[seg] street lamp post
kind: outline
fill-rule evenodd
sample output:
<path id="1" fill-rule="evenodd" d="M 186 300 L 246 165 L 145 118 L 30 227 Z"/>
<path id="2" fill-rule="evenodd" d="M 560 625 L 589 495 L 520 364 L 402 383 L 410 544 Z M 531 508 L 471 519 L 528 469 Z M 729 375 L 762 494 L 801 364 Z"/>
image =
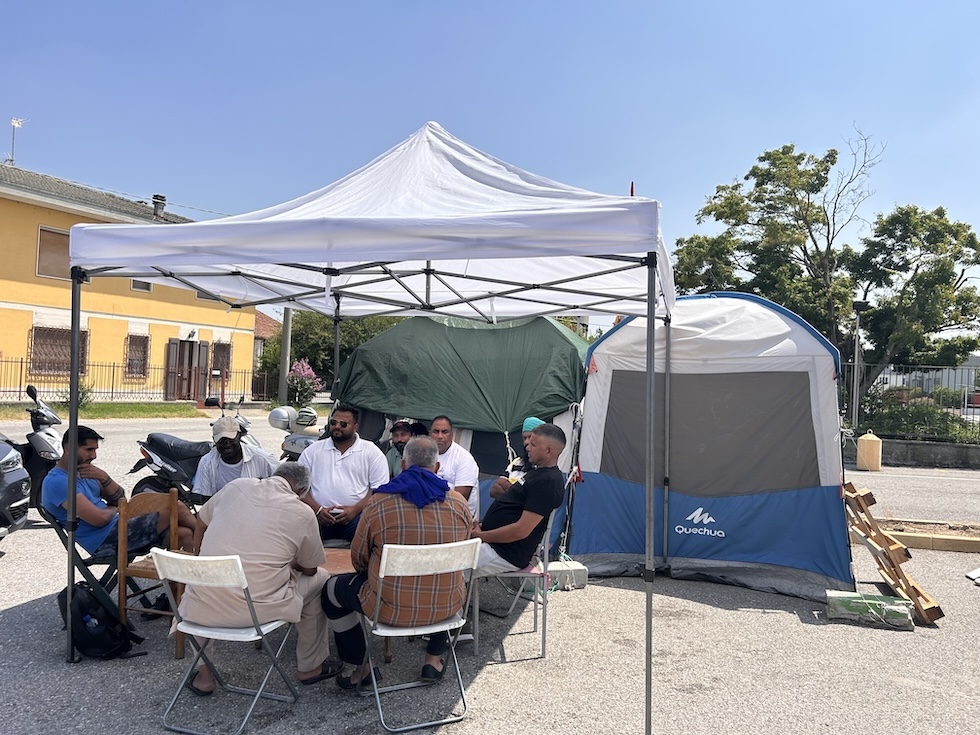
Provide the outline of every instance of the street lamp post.
<path id="1" fill-rule="evenodd" d="M 851 396 L 851 428 L 856 431 L 858 423 L 860 403 L 860 369 L 861 363 L 860 340 L 860 322 L 861 314 L 870 308 L 870 303 L 858 300 L 852 303 L 856 319 L 855 325 L 854 344 L 853 376 Z"/>

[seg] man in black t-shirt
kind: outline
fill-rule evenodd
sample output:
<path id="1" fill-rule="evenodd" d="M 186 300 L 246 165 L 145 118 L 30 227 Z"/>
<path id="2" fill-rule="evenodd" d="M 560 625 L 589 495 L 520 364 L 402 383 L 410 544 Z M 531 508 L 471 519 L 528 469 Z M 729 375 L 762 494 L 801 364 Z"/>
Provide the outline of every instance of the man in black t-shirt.
<path id="1" fill-rule="evenodd" d="M 533 429 L 526 445 L 530 462 L 535 468 L 495 499 L 481 523 L 474 523 L 471 536 L 483 539 L 479 563 L 475 572 L 476 576 L 485 576 L 522 569 L 528 566 L 545 532 L 549 516 L 563 502 L 564 484 L 562 473 L 557 467 L 557 462 L 566 442 L 564 431 L 552 424 L 542 424 Z"/>

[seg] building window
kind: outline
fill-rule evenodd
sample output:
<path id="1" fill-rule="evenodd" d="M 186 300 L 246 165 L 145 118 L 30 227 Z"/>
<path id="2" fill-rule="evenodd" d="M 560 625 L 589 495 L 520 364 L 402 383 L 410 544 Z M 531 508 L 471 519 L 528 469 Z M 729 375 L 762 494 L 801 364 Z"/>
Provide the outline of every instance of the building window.
<path id="1" fill-rule="evenodd" d="M 132 279 L 131 282 L 131 289 L 135 291 L 147 292 L 148 293 L 152 291 L 152 283 L 140 280 Z"/>
<path id="2" fill-rule="evenodd" d="M 56 328 L 35 326 L 32 331 L 30 359 L 31 373 L 62 374 L 66 375 L 70 373 L 71 341 L 71 330 Z M 80 374 L 84 375 L 87 371 L 88 353 L 88 331 L 82 331 L 79 336 L 80 352 L 79 360 Z"/>
<path id="3" fill-rule="evenodd" d="M 212 371 L 221 371 L 219 374 L 223 376 L 227 374 L 226 371 L 230 371 L 231 363 L 231 343 L 223 343 L 215 342 L 212 346 Z"/>
<path id="4" fill-rule="evenodd" d="M 201 300 L 218 301 L 218 298 L 208 293 L 201 291 L 196 291 L 196 298 Z"/>
<path id="5" fill-rule="evenodd" d="M 39 229 L 37 264 L 37 275 L 68 280 L 70 279 L 69 243 L 69 237 L 67 233 L 42 228 Z"/>
<path id="6" fill-rule="evenodd" d="M 149 352 L 149 335 L 144 335 L 128 334 L 126 342 L 126 377 L 133 378 L 148 376 Z"/>

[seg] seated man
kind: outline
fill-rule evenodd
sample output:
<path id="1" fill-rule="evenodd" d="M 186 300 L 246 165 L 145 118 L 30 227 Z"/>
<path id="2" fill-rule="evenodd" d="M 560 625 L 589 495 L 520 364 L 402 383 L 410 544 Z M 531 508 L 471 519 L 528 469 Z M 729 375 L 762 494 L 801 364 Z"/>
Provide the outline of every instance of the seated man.
<path id="1" fill-rule="evenodd" d="M 412 426 L 412 422 L 408 419 L 400 419 L 395 421 L 390 430 L 391 444 L 385 455 L 388 463 L 389 473 L 392 478 L 397 476 L 402 470 L 402 457 L 405 445 L 413 437 Z"/>
<path id="2" fill-rule="evenodd" d="M 339 575 L 330 579 L 323 588 L 322 605 L 334 633 L 338 654 L 342 661 L 356 665 L 350 675 L 338 678 L 341 688 L 352 689 L 372 673 L 367 670 L 365 643 L 359 623 L 358 612 L 373 618 L 376 606 L 380 604 L 379 622 L 398 625 L 422 625 L 444 620 L 459 610 L 465 600 L 465 584 L 462 573 L 451 573 L 422 581 L 412 577 L 386 579 L 379 585 L 378 573 L 383 544 L 436 544 L 465 540 L 469 537 L 470 515 L 465 501 L 434 473 L 438 467 L 436 443 L 428 437 L 415 437 L 407 443 L 403 458 L 403 472 L 389 483 L 377 489 L 364 511 L 351 548 L 352 561 L 357 573 Z M 443 656 L 448 645 L 448 634 L 444 632 L 430 636 L 420 679 L 429 682 L 437 682 L 445 672 Z"/>
<path id="3" fill-rule="evenodd" d="M 329 645 L 326 622 L 320 607 L 320 591 L 329 574 L 319 566 L 326 561 L 313 511 L 298 498 L 309 489 L 309 471 L 294 461 L 279 465 L 272 477 L 264 479 L 244 478 L 230 482 L 200 509 L 194 538 L 202 555 L 240 555 L 249 585 L 249 590 L 260 623 L 281 619 L 297 624 L 297 677 L 302 684 L 312 684 L 337 675 L 343 667 L 340 663 L 326 661 Z M 234 627 L 250 626 L 252 622 L 241 591 L 188 585 L 179 605 L 180 614 L 189 621 Z M 188 683 L 188 688 L 200 696 L 206 696 L 215 690 L 214 674 L 202 661 L 195 678 Z"/>
<path id="4" fill-rule="evenodd" d="M 563 503 L 564 485 L 562 473 L 557 467 L 558 458 L 564 448 L 566 439 L 563 430 L 552 424 L 541 424 L 533 429 L 527 443 L 528 457 L 534 468 L 494 500 L 481 523 L 474 523 L 472 535 L 483 540 L 478 567 L 474 573 L 478 576 L 486 576 L 508 571 L 520 570 L 528 566 L 545 532 L 550 514 Z"/>
<path id="5" fill-rule="evenodd" d="M 304 500 L 313 510 L 320 525 L 321 540 L 340 539 L 352 541 L 361 511 L 369 501 L 372 491 L 389 481 L 388 465 L 384 455 L 376 445 L 357 436 L 358 409 L 345 404 L 337 404 L 329 421 L 330 438 L 313 443 L 303 451 L 298 461 L 309 469 L 311 478 L 311 490 Z"/>
<path id="6" fill-rule="evenodd" d="M 442 415 L 434 418 L 430 426 L 429 434 L 436 442 L 439 452 L 439 468 L 438 475 L 449 483 L 450 488 L 461 494 L 467 500 L 473 519 L 479 519 L 479 468 L 473 456 L 453 439 L 454 426 L 447 416 Z"/>
<path id="7" fill-rule="evenodd" d="M 76 429 L 78 447 L 77 451 L 76 512 L 78 523 L 75 540 L 94 557 L 115 557 L 118 550 L 118 512 L 115 508 L 126 493 L 104 470 L 94 465 L 100 441 L 105 438 L 89 427 L 78 425 Z M 68 472 L 72 458 L 67 450 L 71 435 L 67 430 L 62 438 L 63 456 L 47 475 L 42 484 L 41 503 L 63 527 L 67 523 L 68 485 Z M 166 539 L 169 534 L 169 517 L 155 512 L 133 518 L 128 521 L 127 534 L 127 547 L 135 552 L 145 550 L 154 545 L 166 546 Z M 178 538 L 180 549 L 193 550 L 194 516 L 186 506 L 178 503 Z"/>
<path id="8" fill-rule="evenodd" d="M 533 429 L 546 422 L 536 417 L 527 417 L 522 424 L 522 449 L 519 455 L 510 462 L 507 468 L 507 475 L 499 477 L 489 491 L 490 497 L 495 498 L 504 493 L 513 484 L 520 480 L 531 468 L 531 464 L 527 456 L 527 445 Z"/>
<path id="9" fill-rule="evenodd" d="M 193 485 L 193 492 L 206 498 L 212 496 L 229 482 L 241 478 L 266 478 L 271 476 L 280 463 L 270 453 L 241 442 L 244 431 L 232 416 L 224 416 L 213 423 L 212 432 L 215 445 L 200 461 Z"/>

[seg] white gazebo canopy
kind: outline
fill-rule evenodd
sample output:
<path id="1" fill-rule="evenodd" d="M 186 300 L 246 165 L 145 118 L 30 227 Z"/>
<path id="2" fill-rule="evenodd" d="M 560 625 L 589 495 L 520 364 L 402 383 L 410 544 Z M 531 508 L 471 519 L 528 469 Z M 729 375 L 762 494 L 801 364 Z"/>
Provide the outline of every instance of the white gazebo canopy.
<path id="1" fill-rule="evenodd" d="M 276 303 L 341 316 L 439 313 L 486 320 L 551 314 L 647 314 L 646 253 L 657 253 L 659 311 L 668 312 L 673 302 L 673 274 L 660 232 L 658 201 L 643 198 L 597 194 L 537 176 L 468 146 L 431 121 L 411 137 L 353 173 L 321 189 L 291 201 L 251 213 L 202 222 L 173 225 L 75 225 L 70 236 L 70 262 L 93 275 L 112 275 L 183 286 L 206 292 L 235 307 Z"/>

